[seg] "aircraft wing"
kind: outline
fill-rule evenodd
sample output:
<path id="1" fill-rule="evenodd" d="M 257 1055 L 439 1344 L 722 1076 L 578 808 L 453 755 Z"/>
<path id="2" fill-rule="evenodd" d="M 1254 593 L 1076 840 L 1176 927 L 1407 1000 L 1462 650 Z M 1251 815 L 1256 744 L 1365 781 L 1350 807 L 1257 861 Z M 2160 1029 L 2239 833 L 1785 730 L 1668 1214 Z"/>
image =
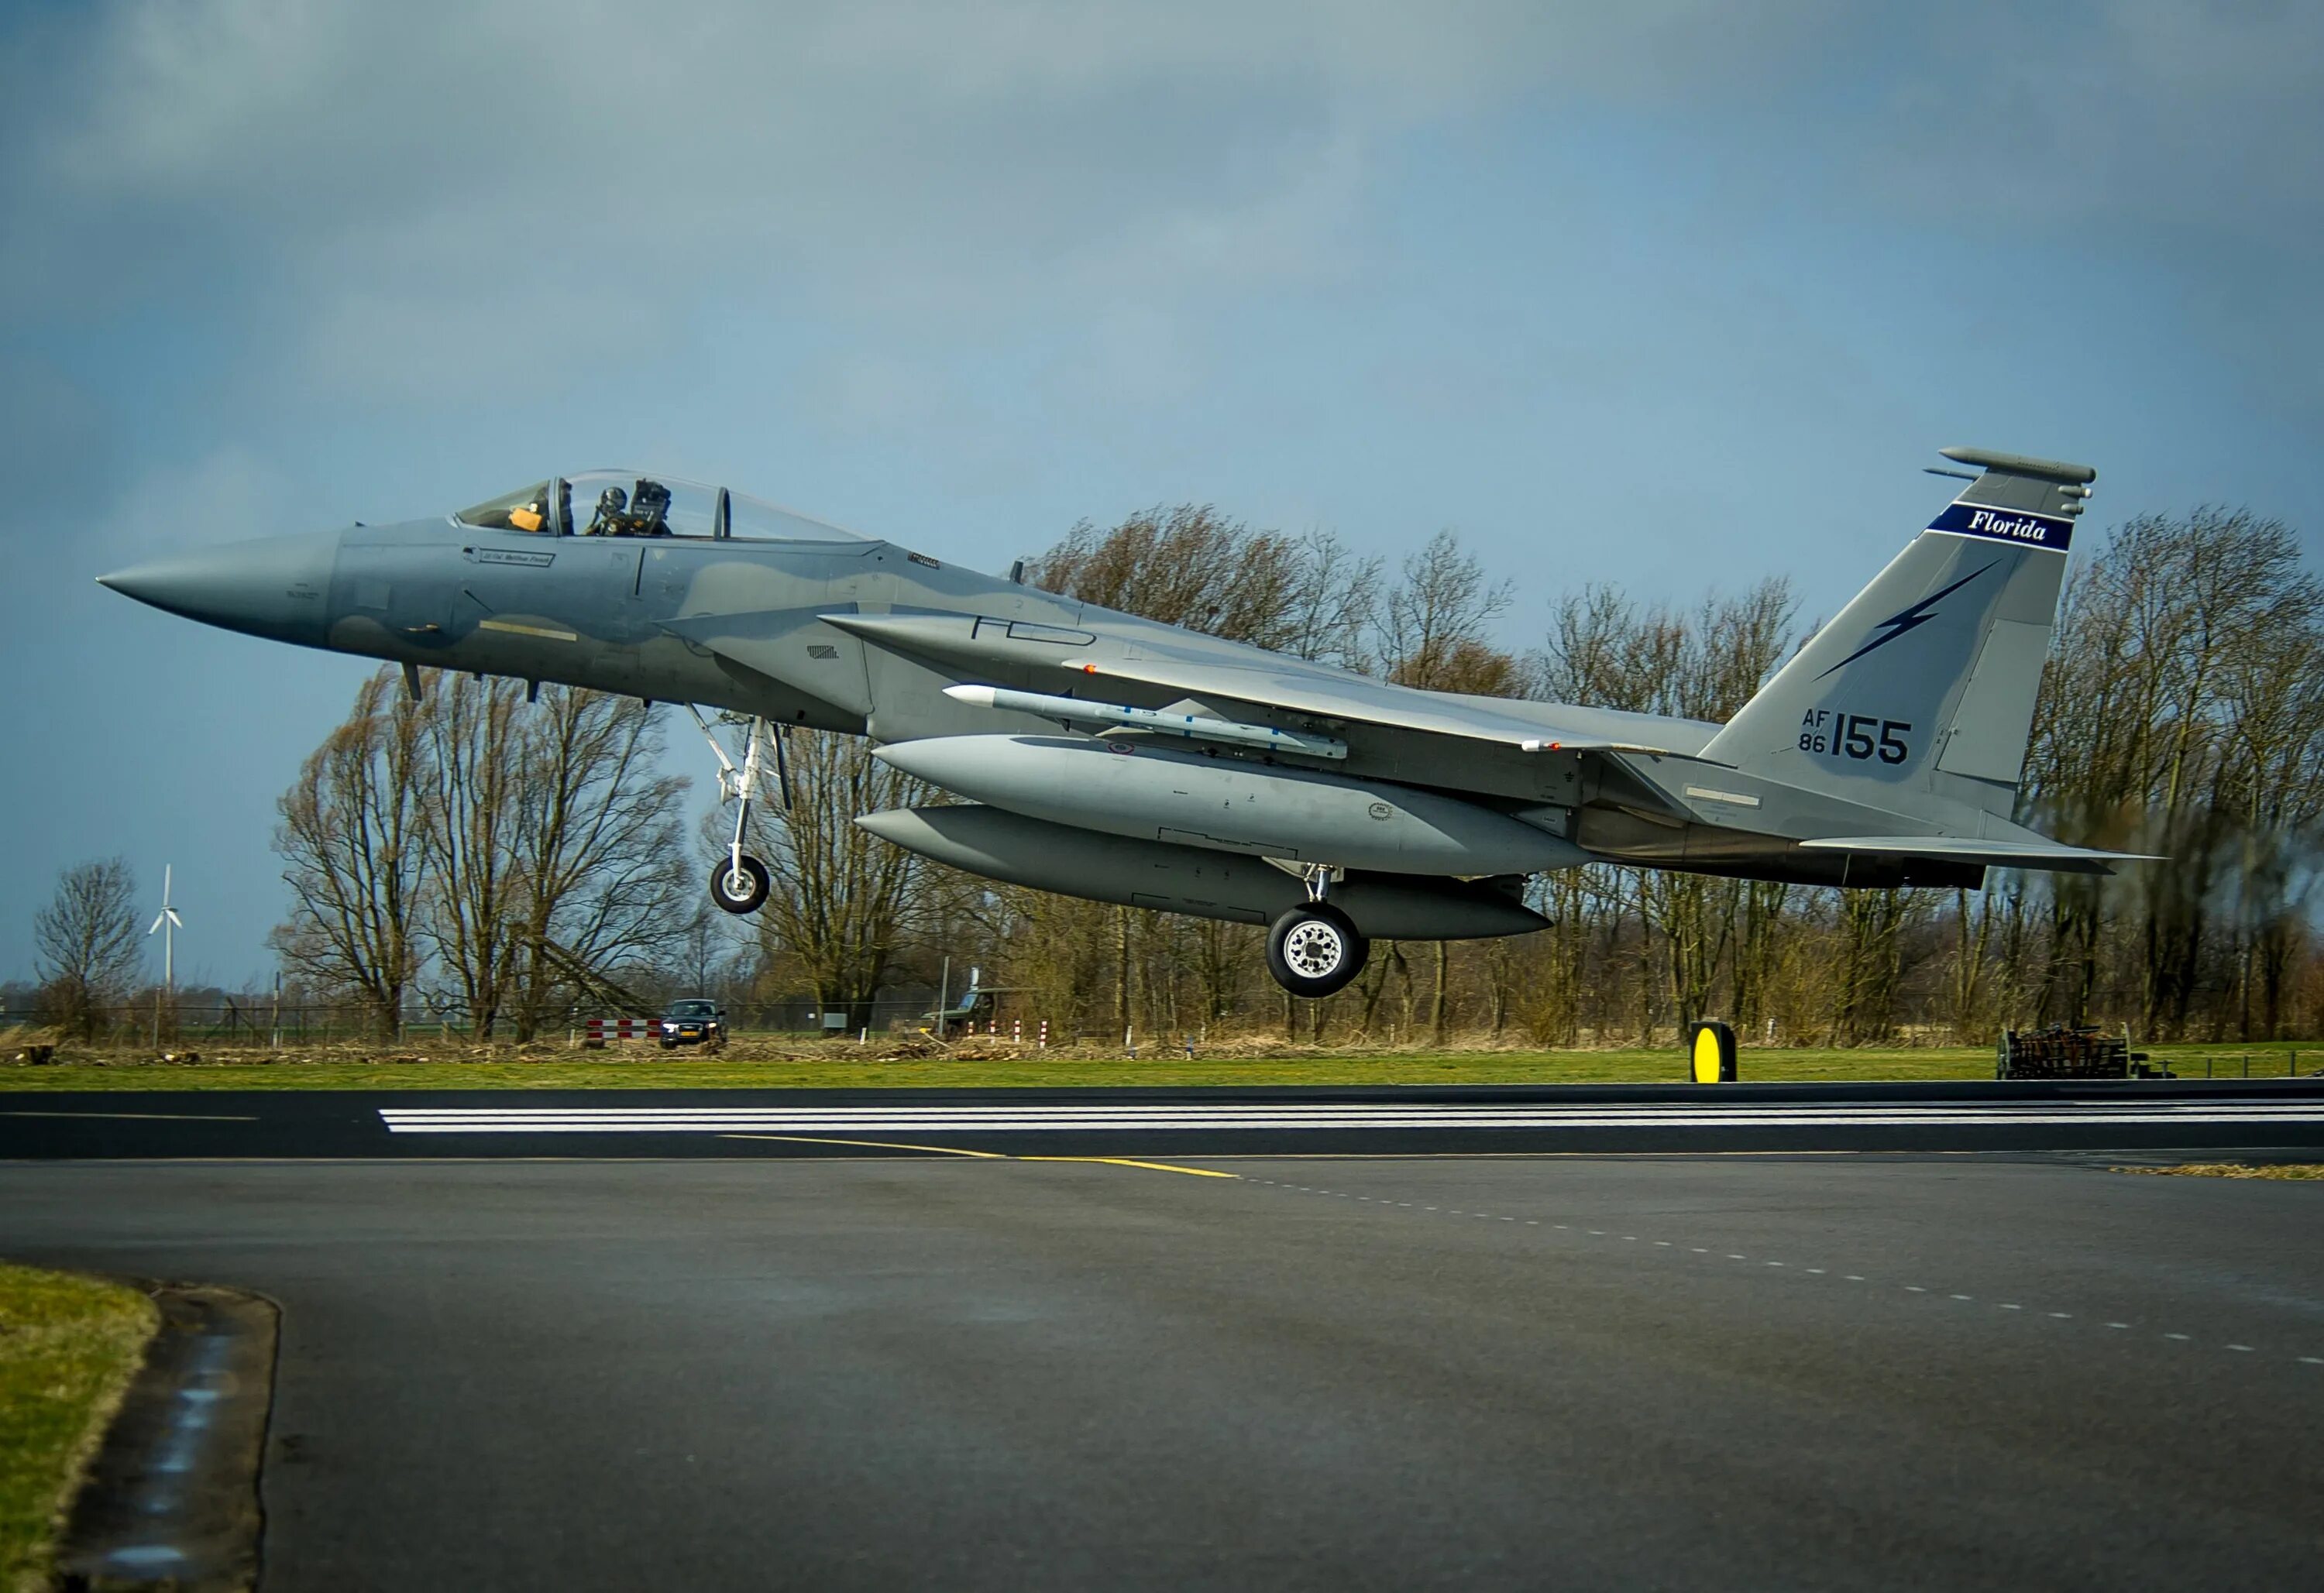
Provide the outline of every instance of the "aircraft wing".
<path id="1" fill-rule="evenodd" d="M 1509 707 L 1487 706 L 1498 701 L 1430 692 L 1327 672 L 1249 668 L 1203 661 L 1151 658 L 1094 662 L 1084 672 L 1099 679 L 1120 678 L 1212 701 L 1224 699 L 1403 730 L 1459 737 L 1536 751 L 1619 751 L 1669 756 L 1683 750 L 1653 742 L 1623 739 L 1583 725 L 1584 714 L 1573 714 L 1572 723 L 1539 720 Z"/>
<path id="2" fill-rule="evenodd" d="M 1277 710 L 1405 732 L 1448 736 L 1526 751 L 1607 752 L 1692 755 L 1718 727 L 1591 709 L 1422 691 L 1253 649 L 1219 643 L 1217 653 L 1182 651 L 1164 640 L 1104 638 L 1111 644 L 1063 654 L 1058 646 L 1011 637 L 1012 627 L 963 615 L 832 613 L 821 620 L 878 646 L 923 657 L 967 679 L 997 666 L 1048 669 L 1083 695 L 1103 696 L 1102 682 L 1122 682 L 1174 698 L 1190 696 L 1215 705 L 1243 704 L 1259 714 Z"/>
<path id="3" fill-rule="evenodd" d="M 2073 847 L 2052 842 L 2027 842 L 1932 836 L 1827 837 L 1803 841 L 1798 845 L 1806 849 L 1906 855 L 2003 868 L 2031 868 L 2052 871 L 2111 874 L 2108 863 L 2168 860 L 2153 854 L 2135 854 Z"/>

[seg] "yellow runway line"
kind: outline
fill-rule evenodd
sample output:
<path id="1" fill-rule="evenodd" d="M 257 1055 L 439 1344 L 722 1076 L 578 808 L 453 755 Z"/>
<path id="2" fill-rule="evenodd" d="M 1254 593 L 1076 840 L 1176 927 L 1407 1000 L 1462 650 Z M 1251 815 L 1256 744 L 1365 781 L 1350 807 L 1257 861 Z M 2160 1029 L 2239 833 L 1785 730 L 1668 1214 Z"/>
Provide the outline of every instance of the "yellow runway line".
<path id="1" fill-rule="evenodd" d="M 1241 1175 L 1227 1172 L 1197 1168 L 1126 1158 L 1093 1156 L 1025 1156 L 1010 1159 L 1031 1162 L 1065 1162 L 1106 1165 L 1169 1172 L 1189 1175 L 1218 1178 L 1239 1179 Z"/>
<path id="2" fill-rule="evenodd" d="M 1003 1154 L 965 1149 L 891 1142 L 867 1141 L 859 1139 L 749 1133 L 729 1133 L 720 1136 L 727 1138 L 818 1144 L 871 1148 L 886 1148 L 985 1159 L 1013 1159 Z"/>

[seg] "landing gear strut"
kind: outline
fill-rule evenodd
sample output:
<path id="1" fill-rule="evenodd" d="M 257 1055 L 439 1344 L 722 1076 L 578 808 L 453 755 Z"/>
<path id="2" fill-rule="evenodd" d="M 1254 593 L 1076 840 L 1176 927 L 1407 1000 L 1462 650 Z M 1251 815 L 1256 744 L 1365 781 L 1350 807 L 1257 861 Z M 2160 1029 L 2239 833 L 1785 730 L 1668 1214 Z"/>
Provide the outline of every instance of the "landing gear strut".
<path id="1" fill-rule="evenodd" d="M 750 805 L 763 770 L 762 752 L 771 743 L 784 809 L 789 809 L 788 771 L 780 730 L 761 716 L 719 715 L 722 723 L 748 723 L 743 759 L 738 769 L 698 708 L 687 704 L 720 765 L 719 785 L 722 801 L 732 800 L 737 805 L 735 825 L 727 857 L 713 868 L 710 882 L 711 899 L 719 908 L 731 914 L 746 915 L 755 912 L 766 900 L 771 883 L 770 872 L 761 860 L 743 851 Z"/>
<path id="2" fill-rule="evenodd" d="M 1267 947 L 1269 972 L 1285 990 L 1296 996 L 1318 999 L 1338 992 L 1359 975 L 1369 959 L 1369 943 L 1346 914 L 1325 899 L 1329 883 L 1340 872 L 1324 865 L 1307 865 L 1300 870 L 1307 888 L 1308 901 L 1286 911 L 1272 925 Z"/>

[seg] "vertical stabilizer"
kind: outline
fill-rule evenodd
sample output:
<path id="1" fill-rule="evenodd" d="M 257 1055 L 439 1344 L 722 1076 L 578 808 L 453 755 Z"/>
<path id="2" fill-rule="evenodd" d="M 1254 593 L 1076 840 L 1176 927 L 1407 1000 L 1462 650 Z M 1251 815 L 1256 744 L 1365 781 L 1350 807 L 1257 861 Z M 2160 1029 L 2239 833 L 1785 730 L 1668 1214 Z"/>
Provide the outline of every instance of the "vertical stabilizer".
<path id="1" fill-rule="evenodd" d="M 1703 757 L 1776 780 L 1897 812 L 1948 820 L 1963 806 L 2007 817 L 2014 806 L 2072 531 L 2096 473 L 2085 466 L 1967 448 L 1945 448 L 1944 456 L 1982 469 L 1960 495 L 1757 694 L 1704 750 Z"/>

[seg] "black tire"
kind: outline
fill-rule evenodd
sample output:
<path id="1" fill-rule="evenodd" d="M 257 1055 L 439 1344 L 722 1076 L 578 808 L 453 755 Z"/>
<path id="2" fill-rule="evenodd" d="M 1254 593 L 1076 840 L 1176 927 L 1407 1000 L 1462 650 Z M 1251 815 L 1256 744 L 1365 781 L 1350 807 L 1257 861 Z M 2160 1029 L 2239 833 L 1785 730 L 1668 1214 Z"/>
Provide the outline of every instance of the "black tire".
<path id="1" fill-rule="evenodd" d="M 674 1040 L 665 1038 L 659 1042 L 659 1047 L 665 1051 L 670 1051 L 676 1049 L 678 1043 Z"/>
<path id="2" fill-rule="evenodd" d="M 1271 926 L 1268 943 L 1268 969 L 1281 987 L 1296 996 L 1317 999 L 1336 993 L 1359 975 L 1369 958 L 1369 944 L 1345 913 L 1330 904 L 1311 902 L 1288 909 Z"/>
<path id="3" fill-rule="evenodd" d="M 741 871 L 739 877 L 725 861 L 715 865 L 710 879 L 710 893 L 715 905 L 730 914 L 747 915 L 755 912 L 763 903 L 770 891 L 770 874 L 763 863 L 746 852 L 740 857 Z M 739 890 L 734 888 L 747 881 L 747 889 Z"/>

